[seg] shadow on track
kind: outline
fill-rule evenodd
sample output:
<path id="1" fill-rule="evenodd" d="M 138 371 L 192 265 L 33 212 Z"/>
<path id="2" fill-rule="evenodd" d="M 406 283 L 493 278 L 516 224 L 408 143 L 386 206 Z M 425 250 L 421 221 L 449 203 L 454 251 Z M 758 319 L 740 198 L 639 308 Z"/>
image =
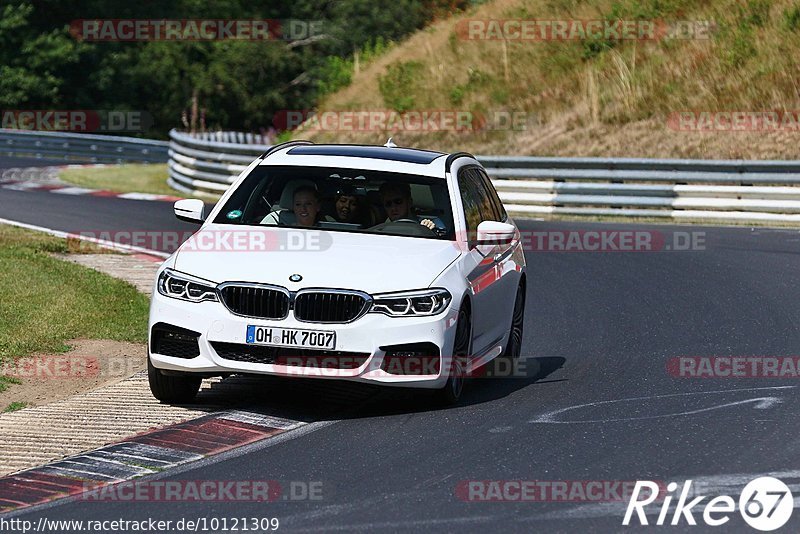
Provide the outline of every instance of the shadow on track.
<path id="1" fill-rule="evenodd" d="M 387 387 L 338 380 L 235 375 L 212 384 L 211 388 L 202 391 L 193 407 L 201 406 L 212 398 L 216 404 L 291 419 L 305 421 L 315 421 L 339 419 L 353 419 L 453 409 L 496 401 L 524 388 L 535 385 L 542 385 L 566 380 L 544 380 L 563 366 L 565 359 L 560 357 L 527 358 L 512 376 L 495 362 L 491 362 L 483 372 L 468 380 L 460 402 L 453 407 L 439 408 L 434 405 L 431 390 Z"/>

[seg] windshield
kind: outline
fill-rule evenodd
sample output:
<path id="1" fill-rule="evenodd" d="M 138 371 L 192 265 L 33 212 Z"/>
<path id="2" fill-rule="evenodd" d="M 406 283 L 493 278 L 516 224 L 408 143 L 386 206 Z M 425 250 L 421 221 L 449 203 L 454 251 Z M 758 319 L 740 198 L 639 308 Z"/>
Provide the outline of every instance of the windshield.
<path id="1" fill-rule="evenodd" d="M 455 235 L 448 188 L 445 179 L 405 174 L 355 169 L 287 166 L 259 166 L 252 171 L 226 202 L 214 221 L 219 224 L 313 228 L 335 231 L 382 234 L 453 240 Z"/>

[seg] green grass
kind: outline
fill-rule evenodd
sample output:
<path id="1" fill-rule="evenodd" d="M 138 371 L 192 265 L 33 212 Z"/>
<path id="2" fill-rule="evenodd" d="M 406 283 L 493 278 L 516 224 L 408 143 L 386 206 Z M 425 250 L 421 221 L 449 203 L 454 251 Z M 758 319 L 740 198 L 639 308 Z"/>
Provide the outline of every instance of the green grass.
<path id="1" fill-rule="evenodd" d="M 182 196 L 184 194 L 169 187 L 166 182 L 168 176 L 166 164 L 131 164 L 105 167 L 68 169 L 61 172 L 60 177 L 65 182 L 83 187 L 106 190 L 123 193 L 135 192 Z"/>
<path id="2" fill-rule="evenodd" d="M 320 142 L 376 143 L 394 133 L 397 144 L 442 150 L 546 156 L 573 155 L 671 157 L 745 158 L 795 158 L 797 142 L 783 135 L 739 136 L 728 132 L 702 139 L 702 145 L 689 148 L 692 142 L 661 145 L 657 139 L 697 140 L 686 132 L 664 132 L 668 117 L 678 111 L 736 111 L 797 110 L 800 100 L 796 75 L 800 48 L 800 6 L 796 0 L 495 0 L 480 4 L 464 14 L 437 21 L 388 50 L 352 78 L 350 85 L 324 97 L 317 107 L 320 113 L 330 110 L 464 110 L 489 116 L 496 111 L 524 112 L 537 120 L 526 133 L 502 126 L 472 131 L 407 130 L 394 132 L 368 128 L 356 131 L 297 131 L 295 137 Z M 461 38 L 466 23 L 472 19 L 627 20 L 661 21 L 679 37 L 639 41 L 607 38 L 539 41 Z M 588 130 L 587 148 L 581 147 L 581 130 Z M 656 135 L 641 135 L 645 127 Z"/>
<path id="3" fill-rule="evenodd" d="M 28 404 L 24 402 L 11 402 L 3 411 L 3 413 L 6 413 L 16 411 L 24 408 L 28 406 Z"/>
<path id="4" fill-rule="evenodd" d="M 65 342 L 76 338 L 107 339 L 143 343 L 146 339 L 149 300 L 131 285 L 96 271 L 51 257 L 50 253 L 67 251 L 64 241 L 44 235 L 0 224 L 0 287 L 4 288 L 0 303 L 0 360 L 25 356 L 37 352 L 61 352 L 70 349 Z"/>
<path id="5" fill-rule="evenodd" d="M 13 377 L 7 376 L 0 376 L 0 392 L 5 391 L 9 385 L 15 384 L 19 384 L 22 382 L 18 379 Z"/>

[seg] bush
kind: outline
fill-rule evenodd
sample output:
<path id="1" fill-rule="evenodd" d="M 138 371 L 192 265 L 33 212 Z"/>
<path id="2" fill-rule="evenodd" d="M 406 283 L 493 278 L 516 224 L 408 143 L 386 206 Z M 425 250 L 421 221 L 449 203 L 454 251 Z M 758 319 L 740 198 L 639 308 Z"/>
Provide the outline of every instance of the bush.
<path id="1" fill-rule="evenodd" d="M 416 61 L 409 61 L 391 64 L 384 75 L 379 77 L 379 90 L 383 99 L 385 104 L 396 111 L 401 113 L 413 109 L 415 105 L 415 99 L 414 94 L 420 80 L 423 68 L 423 63 Z"/>

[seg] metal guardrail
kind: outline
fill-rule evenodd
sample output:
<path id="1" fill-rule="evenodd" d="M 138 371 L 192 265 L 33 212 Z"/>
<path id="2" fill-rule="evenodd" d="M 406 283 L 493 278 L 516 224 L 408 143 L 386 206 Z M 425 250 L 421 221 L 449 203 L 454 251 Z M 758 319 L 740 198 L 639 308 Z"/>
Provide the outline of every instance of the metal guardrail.
<path id="1" fill-rule="evenodd" d="M 170 131 L 168 171 L 168 184 L 175 189 L 188 193 L 221 194 L 250 163 L 268 149 L 270 145 L 245 143 L 229 143 L 204 139 L 174 130 Z"/>
<path id="2" fill-rule="evenodd" d="M 517 214 L 532 216 L 546 215 L 644 217 L 675 219 L 702 219 L 722 221 L 753 221 L 800 222 L 800 161 L 686 160 L 627 158 L 567 158 L 492 156 L 477 156 L 487 170 L 508 210 Z M 185 192 L 222 194 L 252 160 L 268 149 L 268 145 L 206 141 L 174 130 L 170 132 L 169 161 L 169 184 Z"/>
<path id="3" fill-rule="evenodd" d="M 478 156 L 492 178 L 507 209 L 513 213 L 531 216 L 545 215 L 647 217 L 718 220 L 800 222 L 800 161 L 684 160 L 627 158 L 563 158 L 496 156 Z M 0 154 L 57 159 L 73 162 L 168 162 L 168 184 L 188 194 L 202 193 L 220 195 L 253 160 L 269 148 L 263 137 L 235 132 L 212 132 L 194 136 L 172 129 L 169 142 L 123 137 L 52 132 L 37 132 L 0 129 Z"/>
<path id="4" fill-rule="evenodd" d="M 147 163 L 163 163 L 167 161 L 168 143 L 163 141 L 105 135 L 0 129 L 0 154 L 18 157 L 22 156 L 66 161 L 74 163 L 124 163 L 128 162 Z"/>
<path id="5" fill-rule="evenodd" d="M 626 158 L 556 158 L 485 156 L 479 158 L 493 178 L 502 200 L 510 211 L 530 215 L 558 214 L 563 215 L 642 217 L 744 221 L 800 222 L 800 161 L 688 160 Z"/>

